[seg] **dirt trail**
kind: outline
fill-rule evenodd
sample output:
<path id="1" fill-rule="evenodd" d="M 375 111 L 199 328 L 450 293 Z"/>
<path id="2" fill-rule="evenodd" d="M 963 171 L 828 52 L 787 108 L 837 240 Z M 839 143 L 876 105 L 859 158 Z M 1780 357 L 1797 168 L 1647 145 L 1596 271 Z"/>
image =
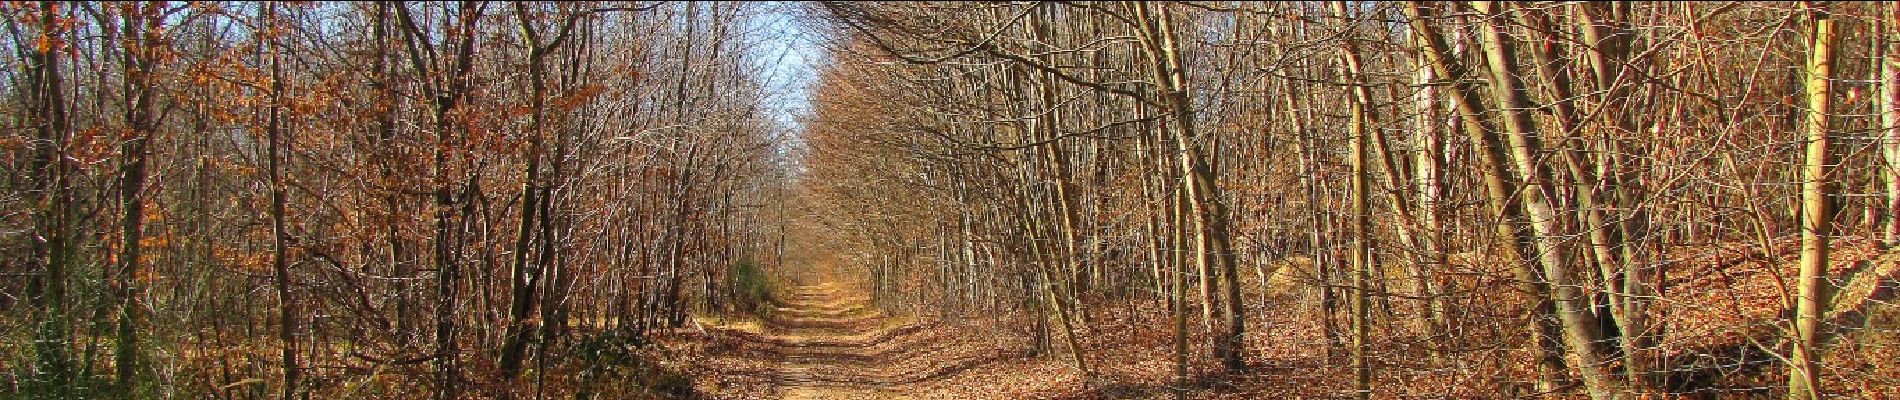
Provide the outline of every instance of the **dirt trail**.
<path id="1" fill-rule="evenodd" d="M 778 304 L 761 326 L 751 329 L 727 327 L 716 330 L 730 338 L 732 344 L 722 357 L 739 360 L 731 364 L 759 366 L 748 371 L 728 370 L 723 372 L 763 378 L 770 388 L 766 398 L 795 399 L 921 399 L 928 384 L 1019 353 L 994 350 L 989 343 L 934 324 L 921 324 L 909 319 L 884 315 L 869 304 L 869 300 L 832 283 L 795 287 L 779 295 Z"/>
<path id="2" fill-rule="evenodd" d="M 801 286 L 792 290 L 773 312 L 770 324 L 774 331 L 766 338 L 785 345 L 774 382 L 780 389 L 780 398 L 801 400 L 826 399 L 906 398 L 903 394 L 880 390 L 864 371 L 826 371 L 838 361 L 858 359 L 879 342 L 865 338 L 884 336 L 873 334 L 889 330 L 880 326 L 887 319 L 869 306 L 867 299 L 846 297 L 836 285 Z"/>

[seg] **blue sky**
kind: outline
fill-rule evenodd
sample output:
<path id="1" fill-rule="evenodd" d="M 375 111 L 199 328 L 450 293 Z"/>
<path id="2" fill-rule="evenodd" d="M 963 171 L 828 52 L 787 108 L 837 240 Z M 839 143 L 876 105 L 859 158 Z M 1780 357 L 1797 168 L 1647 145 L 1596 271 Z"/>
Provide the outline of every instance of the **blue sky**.
<path id="1" fill-rule="evenodd" d="M 761 78 L 769 96 L 764 103 L 773 118 L 792 135 L 797 135 L 800 127 L 800 119 L 809 112 L 818 68 L 827 58 L 824 47 L 819 41 L 823 39 L 800 16 L 802 6 L 793 2 L 771 2 L 765 5 L 759 16 L 750 19 L 751 26 L 748 30 L 760 46 L 755 47 L 763 74 Z M 788 137 L 788 146 L 797 147 L 797 137 Z"/>

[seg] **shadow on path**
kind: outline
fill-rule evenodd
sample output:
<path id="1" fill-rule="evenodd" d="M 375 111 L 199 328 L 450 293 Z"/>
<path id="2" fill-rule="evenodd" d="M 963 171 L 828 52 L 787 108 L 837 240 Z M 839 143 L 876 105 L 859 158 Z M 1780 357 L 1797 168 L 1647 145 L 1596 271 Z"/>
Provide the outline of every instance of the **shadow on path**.
<path id="1" fill-rule="evenodd" d="M 935 323 L 925 323 L 885 315 L 871 306 L 866 298 L 850 294 L 832 283 L 791 288 L 757 330 L 717 327 L 710 330 L 725 344 L 722 354 L 751 362 L 737 363 L 762 366 L 751 370 L 725 372 L 752 375 L 770 382 L 775 399 L 915 399 L 914 384 L 942 379 L 985 365 L 1024 356 L 1023 352 L 996 349 L 985 338 Z"/>

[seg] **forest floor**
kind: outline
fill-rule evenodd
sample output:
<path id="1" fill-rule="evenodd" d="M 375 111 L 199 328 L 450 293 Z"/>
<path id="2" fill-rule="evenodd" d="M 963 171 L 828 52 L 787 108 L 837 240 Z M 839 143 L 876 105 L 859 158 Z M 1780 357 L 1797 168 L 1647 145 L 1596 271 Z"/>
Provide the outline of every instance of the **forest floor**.
<path id="1" fill-rule="evenodd" d="M 701 321 L 705 327 L 675 343 L 690 354 L 686 366 L 702 399 L 1163 399 L 1184 388 L 1192 399 L 1351 398 L 1338 337 L 1330 337 L 1316 301 L 1298 290 L 1305 267 L 1297 263 L 1242 289 L 1253 304 L 1246 339 L 1248 372 L 1228 373 L 1209 357 L 1209 326 L 1195 317 L 1189 323 L 1190 376 L 1183 383 L 1173 376 L 1172 326 L 1166 306 L 1150 296 L 1089 299 L 1076 333 L 1093 379 L 1084 379 L 1064 345 L 1062 328 L 1052 328 L 1051 351 L 1032 356 L 1033 316 L 1008 316 L 974 310 L 938 315 L 887 315 L 860 293 L 837 283 L 784 287 L 764 318 Z M 1770 259 L 1739 249 L 1676 262 L 1665 282 L 1678 301 L 1658 305 L 1667 334 L 1658 348 L 1667 370 L 1654 378 L 1674 394 L 1662 398 L 1729 398 L 1770 396 L 1782 368 L 1752 342 L 1772 342 L 1778 302 L 1775 277 L 1787 275 L 1792 263 L 1749 261 Z M 1457 304 L 1461 321 L 1445 337 L 1422 336 L 1407 312 L 1419 304 L 1394 299 L 1379 308 L 1384 321 L 1373 329 L 1378 340 L 1369 346 L 1379 398 L 1519 398 L 1535 395 L 1521 321 L 1523 300 L 1512 296 L 1504 281 L 1460 281 L 1459 287 L 1498 296 Z M 1853 279 L 1840 290 L 1834 309 L 1854 311 L 1836 318 L 1845 340 L 1825 358 L 1827 378 L 1849 397 L 1893 396 L 1893 356 L 1900 350 L 1899 311 L 1891 306 L 1900 272 L 1900 252 L 1877 255 L 1866 249 L 1845 249 L 1841 254 L 1871 263 L 1839 262 L 1833 275 L 1876 279 Z M 1580 392 L 1553 398 L 1582 398 Z"/>
<path id="2" fill-rule="evenodd" d="M 1032 353 L 1032 323 L 1024 318 L 977 314 L 944 317 L 887 315 L 876 309 L 866 297 L 835 283 L 790 287 L 778 294 L 777 305 L 764 319 L 704 321 L 704 334 L 678 344 L 692 346 L 695 388 L 702 398 L 719 399 L 1136 399 L 1169 397 L 1172 365 L 1165 314 L 1137 303 L 1095 309 L 1096 323 L 1079 334 L 1097 376 L 1092 386 L 1075 369 L 1073 356 L 1058 346 L 1039 356 Z M 1274 348 L 1276 356 L 1254 360 L 1262 373 L 1237 376 L 1218 373 L 1212 359 L 1196 356 L 1190 386 L 1195 399 L 1308 397 L 1325 398 L 1339 390 L 1316 374 L 1298 372 L 1320 368 L 1319 336 L 1312 330 L 1272 329 L 1249 334 L 1249 342 L 1261 349 Z M 1274 314 L 1276 323 L 1287 323 L 1298 317 L 1289 306 Z M 1197 333 L 1192 341 L 1195 354 L 1207 353 L 1206 338 Z M 1061 336 L 1055 336 L 1051 345 L 1061 344 Z"/>
<path id="3" fill-rule="evenodd" d="M 695 347 L 695 390 L 705 399 L 1141 399 L 1168 398 L 1173 387 L 1171 334 L 1163 311 L 1143 301 L 1093 308 L 1094 321 L 1078 334 L 1096 377 L 1092 386 L 1075 369 L 1073 356 L 1060 347 L 1062 336 L 1052 337 L 1053 353 L 1031 354 L 1032 324 L 1026 319 L 967 314 L 956 317 L 920 317 L 888 315 L 875 309 L 867 298 L 835 283 L 791 287 L 779 294 L 776 307 L 763 319 L 705 321 L 704 334 L 687 342 Z M 1336 372 L 1325 368 L 1323 339 L 1313 324 L 1299 324 L 1301 307 L 1269 307 L 1267 326 L 1249 333 L 1248 342 L 1259 358 L 1249 357 L 1257 373 L 1234 375 L 1221 373 L 1210 357 L 1194 357 L 1193 376 L 1186 384 L 1193 399 L 1284 398 L 1338 398 L 1345 388 L 1323 377 Z M 1194 354 L 1206 354 L 1208 339 L 1197 325 L 1190 343 Z M 1424 373 L 1412 371 L 1404 379 L 1423 378 Z"/>
<path id="4" fill-rule="evenodd" d="M 748 399 L 914 399 L 958 397 L 946 392 L 957 388 L 942 384 L 957 375 L 992 364 L 1023 357 L 1026 344 L 994 339 L 999 335 L 976 334 L 949 323 L 886 315 L 871 306 L 869 299 L 833 283 L 793 287 L 783 293 L 768 317 L 761 320 L 724 323 L 706 327 L 713 338 L 705 365 L 712 373 L 701 377 L 700 391 L 715 398 Z"/>

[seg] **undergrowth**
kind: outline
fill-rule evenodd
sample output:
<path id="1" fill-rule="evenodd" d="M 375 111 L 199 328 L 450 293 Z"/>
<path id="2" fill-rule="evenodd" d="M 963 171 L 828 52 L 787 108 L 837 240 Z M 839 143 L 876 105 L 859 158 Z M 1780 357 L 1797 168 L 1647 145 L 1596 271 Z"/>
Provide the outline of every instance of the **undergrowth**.
<path id="1" fill-rule="evenodd" d="M 674 366 L 666 365 L 666 356 L 658 345 L 626 330 L 610 330 L 601 333 L 578 338 L 571 348 L 573 355 L 583 367 L 579 374 L 573 398 L 577 400 L 606 399 L 677 399 L 694 397 L 692 378 Z"/>

